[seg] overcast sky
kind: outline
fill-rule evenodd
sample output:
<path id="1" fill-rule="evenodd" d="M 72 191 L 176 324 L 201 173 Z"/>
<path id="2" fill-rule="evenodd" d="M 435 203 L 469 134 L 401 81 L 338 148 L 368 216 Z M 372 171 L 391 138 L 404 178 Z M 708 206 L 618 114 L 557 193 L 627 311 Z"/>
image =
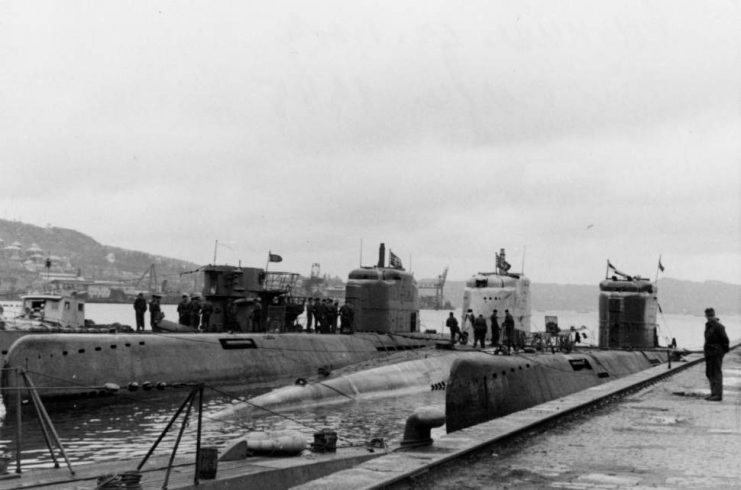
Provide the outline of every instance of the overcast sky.
<path id="1" fill-rule="evenodd" d="M 421 278 L 438 276 L 449 265 L 449 279 L 465 279 L 478 271 L 493 270 L 495 249 L 506 248 L 514 270 L 523 268 L 532 281 L 593 285 L 604 277 L 606 259 L 625 272 L 653 277 L 661 253 L 666 277 L 741 283 L 741 6 L 737 1 L 561 1 L 231 1 L 33 1 L 0 1 L 0 218 L 77 229 L 102 243 L 202 263 L 213 262 L 215 240 L 219 240 L 217 263 L 264 266 L 269 249 L 285 258 L 276 268 L 308 274 L 313 262 L 321 263 L 322 272 L 344 277 L 361 262 L 373 265 L 381 241 Z"/>

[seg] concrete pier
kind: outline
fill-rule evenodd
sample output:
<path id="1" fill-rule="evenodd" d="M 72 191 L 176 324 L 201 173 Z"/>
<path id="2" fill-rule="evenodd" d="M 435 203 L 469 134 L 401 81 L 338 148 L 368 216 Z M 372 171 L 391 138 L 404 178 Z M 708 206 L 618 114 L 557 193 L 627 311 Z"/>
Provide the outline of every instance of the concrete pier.
<path id="1" fill-rule="evenodd" d="M 737 455 L 741 450 L 741 349 L 735 348 L 724 359 L 724 401 L 711 402 L 704 399 L 709 392 L 702 355 L 690 355 L 686 362 L 674 362 L 671 369 L 663 365 L 547 403 L 440 437 L 429 447 L 399 451 L 303 485 L 303 489 L 376 488 L 599 488 L 603 489 L 634 488 L 741 488 L 741 470 Z"/>

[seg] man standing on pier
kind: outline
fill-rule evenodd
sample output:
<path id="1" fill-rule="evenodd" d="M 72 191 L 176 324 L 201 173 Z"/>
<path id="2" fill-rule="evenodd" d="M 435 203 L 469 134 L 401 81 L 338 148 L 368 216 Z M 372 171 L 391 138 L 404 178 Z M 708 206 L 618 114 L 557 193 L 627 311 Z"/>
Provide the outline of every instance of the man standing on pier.
<path id="1" fill-rule="evenodd" d="M 711 394 L 705 399 L 709 401 L 721 401 L 723 393 L 722 366 L 722 361 L 724 356 L 729 350 L 729 341 L 724 327 L 715 316 L 715 310 L 712 308 L 706 308 L 705 315 L 707 320 L 706 324 L 705 333 L 704 353 L 706 362 L 706 377 L 709 379 Z"/>
<path id="2" fill-rule="evenodd" d="M 136 331 L 138 332 L 144 330 L 145 322 L 145 314 L 147 310 L 147 303 L 142 293 L 138 293 L 133 305 L 135 311 L 136 321 Z"/>

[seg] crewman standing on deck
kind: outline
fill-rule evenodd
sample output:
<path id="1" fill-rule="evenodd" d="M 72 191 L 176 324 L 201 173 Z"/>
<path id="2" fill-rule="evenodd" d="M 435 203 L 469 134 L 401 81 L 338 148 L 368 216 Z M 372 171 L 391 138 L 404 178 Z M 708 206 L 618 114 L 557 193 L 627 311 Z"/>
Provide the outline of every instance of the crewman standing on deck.
<path id="1" fill-rule="evenodd" d="M 182 298 L 177 307 L 177 311 L 179 319 L 178 320 L 179 324 L 184 325 L 190 325 L 189 308 L 189 302 L 187 294 L 183 294 Z"/>
<path id="2" fill-rule="evenodd" d="M 328 309 L 329 317 L 328 322 L 329 320 L 330 332 L 333 334 L 337 333 L 337 323 L 339 315 L 339 303 L 337 300 L 332 303 L 330 299 L 330 304 Z"/>
<path id="3" fill-rule="evenodd" d="M 451 344 L 454 345 L 457 340 L 460 341 L 462 334 L 457 320 L 455 317 L 453 312 L 450 312 L 448 319 L 446 321 L 446 326 L 449 328 L 451 337 Z"/>
<path id="4" fill-rule="evenodd" d="M 255 301 L 253 305 L 253 309 L 251 314 L 252 326 L 253 332 L 262 332 L 262 311 L 263 309 L 260 298 L 255 298 Z"/>
<path id="5" fill-rule="evenodd" d="M 515 346 L 515 325 L 514 320 L 508 309 L 505 309 L 505 318 L 503 322 L 503 326 L 507 339 L 507 353 L 509 354 L 511 351 L 513 346 Z"/>
<path id="6" fill-rule="evenodd" d="M 161 294 L 154 293 L 149 303 L 150 319 L 150 326 L 152 330 L 155 330 L 156 325 L 160 322 L 162 318 L 161 305 Z"/>
<path id="7" fill-rule="evenodd" d="M 318 333 L 324 334 L 328 333 L 327 318 L 327 310 L 326 299 L 321 299 L 318 303 L 315 308 L 315 313 L 317 328 Z"/>
<path id="8" fill-rule="evenodd" d="M 306 306 L 306 311 L 307 321 L 306 328 L 307 332 L 312 332 L 312 327 L 314 316 L 314 303 L 312 298 L 308 298 Z"/>
<path id="9" fill-rule="evenodd" d="M 200 297 L 198 294 L 194 294 L 189 305 L 190 321 L 190 326 L 197 330 L 200 328 L 200 320 L 201 308 Z"/>
<path id="10" fill-rule="evenodd" d="M 485 348 L 485 339 L 487 327 L 486 320 L 481 313 L 474 321 L 474 340 L 473 347 L 477 347 L 477 343 L 480 343 L 482 349 Z"/>
<path id="11" fill-rule="evenodd" d="M 500 332 L 500 328 L 498 320 L 498 310 L 494 309 L 490 318 L 491 324 L 491 335 L 492 333 L 491 342 L 491 347 L 499 347 Z"/>
<path id="12" fill-rule="evenodd" d="M 351 305 L 349 303 L 345 302 L 339 310 L 340 320 L 340 333 L 345 334 L 351 334 L 354 332 L 353 328 L 354 312 Z"/>
<path id="13" fill-rule="evenodd" d="M 144 330 L 145 324 L 145 314 L 147 310 L 147 303 L 142 293 L 138 293 L 136 299 L 134 300 L 133 307 L 135 311 L 136 323 L 136 331 L 139 332 Z"/>
<path id="14" fill-rule="evenodd" d="M 204 331 L 210 331 L 210 317 L 213 312 L 213 304 L 205 298 L 201 305 L 201 329 Z"/>

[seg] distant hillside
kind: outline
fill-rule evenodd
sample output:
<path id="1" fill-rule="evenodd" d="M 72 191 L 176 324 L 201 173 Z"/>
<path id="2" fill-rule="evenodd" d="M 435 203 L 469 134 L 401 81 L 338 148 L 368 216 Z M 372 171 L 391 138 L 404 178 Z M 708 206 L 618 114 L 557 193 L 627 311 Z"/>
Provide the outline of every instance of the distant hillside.
<path id="1" fill-rule="evenodd" d="M 85 279 L 94 280 L 125 281 L 134 284 L 154 263 L 158 282 L 167 281 L 168 290 L 193 290 L 193 275 L 180 276 L 180 273 L 195 269 L 197 265 L 189 262 L 101 244 L 89 236 L 73 230 L 55 227 L 41 227 L 14 221 L 0 220 L 0 289 L 7 291 L 11 289 L 22 289 L 46 272 L 45 262 L 48 257 L 52 259 L 51 273 L 81 274 Z M 142 282 L 142 287 L 147 288 L 148 279 Z"/>
<path id="2" fill-rule="evenodd" d="M 702 314 L 707 305 L 715 307 L 720 317 L 724 314 L 741 314 L 741 286 L 717 281 L 695 282 L 668 278 L 658 280 L 659 303 L 665 313 Z M 532 305 L 533 309 L 539 311 L 571 310 L 576 311 L 596 311 L 598 306 L 599 285 L 571 285 L 531 283 Z M 449 281 L 445 283 L 444 297 L 457 308 L 461 308 L 465 281 Z"/>

